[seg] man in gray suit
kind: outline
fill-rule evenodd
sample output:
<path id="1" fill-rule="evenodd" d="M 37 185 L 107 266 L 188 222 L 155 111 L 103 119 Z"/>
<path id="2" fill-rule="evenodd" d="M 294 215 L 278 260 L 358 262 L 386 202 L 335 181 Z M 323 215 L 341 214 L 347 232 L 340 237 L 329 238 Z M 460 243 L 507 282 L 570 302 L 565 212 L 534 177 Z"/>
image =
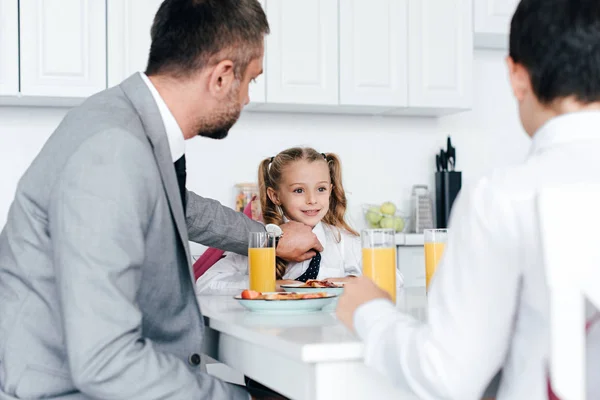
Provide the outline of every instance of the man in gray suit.
<path id="1" fill-rule="evenodd" d="M 146 74 L 135 74 L 120 85 L 97 94 L 69 112 L 19 182 L 17 192 L 0 239 L 0 398 L 105 399 L 249 399 L 246 390 L 223 382 L 200 371 L 200 353 L 204 323 L 194 294 L 188 240 L 245 254 L 249 231 L 264 230 L 263 226 L 213 201 L 185 191 L 184 140 L 199 135 L 223 139 L 248 101 L 248 83 L 262 72 L 263 40 L 268 31 L 267 20 L 257 0 L 166 0 L 158 11 L 152 29 L 152 44 Z M 294 224 L 283 226 L 284 234 L 277 248 L 278 255 L 289 260 L 306 260 L 322 248 L 308 226 Z"/>

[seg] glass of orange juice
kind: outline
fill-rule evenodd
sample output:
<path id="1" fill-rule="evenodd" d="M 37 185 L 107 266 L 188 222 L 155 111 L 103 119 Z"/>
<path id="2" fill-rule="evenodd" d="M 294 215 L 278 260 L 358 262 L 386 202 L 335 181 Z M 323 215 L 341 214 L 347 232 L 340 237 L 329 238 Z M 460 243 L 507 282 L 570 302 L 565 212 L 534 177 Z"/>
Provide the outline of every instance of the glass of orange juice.
<path id="1" fill-rule="evenodd" d="M 389 293 L 394 303 L 396 302 L 396 254 L 395 231 L 392 229 L 366 229 L 361 232 L 362 252 L 362 262 L 363 274 L 371 279 L 382 289 Z"/>
<path id="2" fill-rule="evenodd" d="M 448 229 L 424 229 L 425 271 L 426 269 L 426 289 L 428 290 L 431 280 L 443 255 L 446 246 L 448 233 Z"/>
<path id="3" fill-rule="evenodd" d="M 274 292 L 276 289 L 276 271 L 275 267 L 276 263 L 275 236 L 266 232 L 250 232 L 249 237 L 248 259 L 249 279 L 249 289 L 260 292 Z"/>

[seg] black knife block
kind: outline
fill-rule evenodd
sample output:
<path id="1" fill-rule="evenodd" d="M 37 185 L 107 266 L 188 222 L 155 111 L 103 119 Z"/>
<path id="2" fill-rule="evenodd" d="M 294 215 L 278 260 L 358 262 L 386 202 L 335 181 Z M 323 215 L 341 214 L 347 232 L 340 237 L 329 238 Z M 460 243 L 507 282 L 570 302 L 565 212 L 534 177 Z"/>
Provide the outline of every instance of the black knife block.
<path id="1" fill-rule="evenodd" d="M 436 172 L 435 175 L 436 201 L 436 227 L 439 229 L 447 228 L 450 215 L 453 204 L 461 188 L 462 182 L 462 176 L 461 172 L 453 171 L 447 171 L 443 172 Z"/>

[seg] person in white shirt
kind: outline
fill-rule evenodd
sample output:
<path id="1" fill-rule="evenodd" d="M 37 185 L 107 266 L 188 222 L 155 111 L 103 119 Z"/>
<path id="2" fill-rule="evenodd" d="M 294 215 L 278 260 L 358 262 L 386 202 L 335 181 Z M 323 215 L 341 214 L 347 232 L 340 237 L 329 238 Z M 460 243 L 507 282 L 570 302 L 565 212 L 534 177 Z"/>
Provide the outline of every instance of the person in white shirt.
<path id="1" fill-rule="evenodd" d="M 338 303 L 337 317 L 365 342 L 365 364 L 386 376 L 397 385 L 413 392 L 421 399 L 479 399 L 490 381 L 500 369 L 503 373 L 496 399 L 548 400 L 549 317 L 548 296 L 536 211 L 536 195 L 541 188 L 568 183 L 600 183 L 600 5 L 599 0 L 521 0 L 512 19 L 510 38 L 510 53 L 507 61 L 511 83 L 524 129 L 533 140 L 530 154 L 522 165 L 499 169 L 464 188 L 456 202 L 451 217 L 447 248 L 429 289 L 427 322 L 421 322 L 396 310 L 385 294 L 366 278 L 359 278 L 348 284 Z M 588 332 L 588 399 L 600 399 L 600 389 L 598 384 L 600 323 Z"/>
<path id="2" fill-rule="evenodd" d="M 361 245 L 358 233 L 349 226 L 345 219 L 346 205 L 347 201 L 342 183 L 341 164 L 338 156 L 332 153 L 320 153 L 311 148 L 290 148 L 262 161 L 259 168 L 259 190 L 264 223 L 279 225 L 290 220 L 300 222 L 313 228 L 314 232 L 324 249 L 310 260 L 288 263 L 281 259 L 277 258 L 276 275 L 278 285 L 295 281 L 305 281 L 311 279 L 338 281 L 342 282 L 352 277 L 361 275 Z M 247 256 L 227 252 L 224 257 L 197 279 L 196 290 L 197 295 L 216 294 L 237 294 L 242 290 L 248 288 L 248 265 Z"/>

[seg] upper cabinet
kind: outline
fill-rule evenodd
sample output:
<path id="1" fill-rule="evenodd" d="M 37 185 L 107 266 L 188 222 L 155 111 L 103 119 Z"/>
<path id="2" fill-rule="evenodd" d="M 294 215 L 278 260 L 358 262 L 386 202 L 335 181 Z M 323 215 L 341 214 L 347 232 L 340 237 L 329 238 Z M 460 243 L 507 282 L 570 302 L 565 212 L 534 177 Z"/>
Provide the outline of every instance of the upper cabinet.
<path id="1" fill-rule="evenodd" d="M 249 109 L 276 111 L 395 115 L 440 115 L 471 109 L 473 49 L 473 9 L 476 19 L 486 17 L 478 26 L 494 29 L 507 25 L 493 20 L 505 14 L 507 21 L 517 0 L 476 0 L 475 9 L 472 0 L 259 0 L 267 15 L 272 32 L 265 38 L 264 74 L 251 84 Z M 136 71 L 145 71 L 149 54 L 153 19 L 163 0 L 0 0 L 0 101 L 13 100 L 24 103 L 32 99 L 40 104 L 76 103 L 101 90 L 118 84 Z"/>
<path id="2" fill-rule="evenodd" d="M 151 41 L 151 28 L 153 20 L 162 0 L 107 0 L 108 24 L 107 38 L 108 42 L 108 87 L 115 86 L 135 72 L 146 70 Z"/>
<path id="3" fill-rule="evenodd" d="M 18 2 L 14 0 L 0 0 L 0 96 L 5 95 L 17 95 L 19 92 L 19 58 L 18 47 L 19 43 L 18 30 Z"/>
<path id="4" fill-rule="evenodd" d="M 250 104 L 247 107 L 251 108 L 256 105 L 265 103 L 266 99 L 266 87 L 265 83 L 266 69 L 266 63 L 264 58 L 263 63 L 263 74 L 256 78 L 256 80 L 250 84 L 249 91 Z M 266 4 L 265 0 L 259 0 L 259 2 L 266 12 Z M 265 50 L 266 48 L 266 42 L 265 44 Z"/>
<path id="5" fill-rule="evenodd" d="M 340 33 L 339 37 L 340 47 L 340 104 L 347 106 L 365 106 L 378 108 L 384 110 L 394 107 L 408 107 L 408 0 L 345 0 L 340 3 Z"/>
<path id="6" fill-rule="evenodd" d="M 266 40 L 266 103 L 338 105 L 338 0 L 266 0 L 266 10 L 271 31 Z"/>
<path id="7" fill-rule="evenodd" d="M 407 63 L 409 67 L 409 107 L 416 110 L 434 109 L 442 113 L 471 108 L 472 97 L 473 40 L 472 23 L 472 0 L 410 0 L 409 4 L 408 25 L 409 47 Z"/>
<path id="8" fill-rule="evenodd" d="M 92 0 L 29 0 L 20 2 L 20 66 L 21 94 L 28 96 L 74 97 L 86 97 L 106 88 L 106 5 L 104 1 Z"/>
<path id="9" fill-rule="evenodd" d="M 470 108 L 472 99 L 472 67 L 473 59 L 472 0 L 348 0 L 340 3 L 340 105 L 361 106 L 364 111 L 376 112 L 382 110 L 387 114 L 439 115 Z"/>
<path id="10" fill-rule="evenodd" d="M 273 110 L 353 113 L 438 115 L 469 109 L 471 105 L 473 49 L 472 0 L 320 0 L 266 0 L 266 9 L 271 29 L 266 48 L 266 105 L 260 109 Z"/>
<path id="11" fill-rule="evenodd" d="M 503 49 L 507 49 L 508 45 L 510 28 L 510 22 L 520 0 L 474 0 L 474 41 L 475 47 Z"/>

